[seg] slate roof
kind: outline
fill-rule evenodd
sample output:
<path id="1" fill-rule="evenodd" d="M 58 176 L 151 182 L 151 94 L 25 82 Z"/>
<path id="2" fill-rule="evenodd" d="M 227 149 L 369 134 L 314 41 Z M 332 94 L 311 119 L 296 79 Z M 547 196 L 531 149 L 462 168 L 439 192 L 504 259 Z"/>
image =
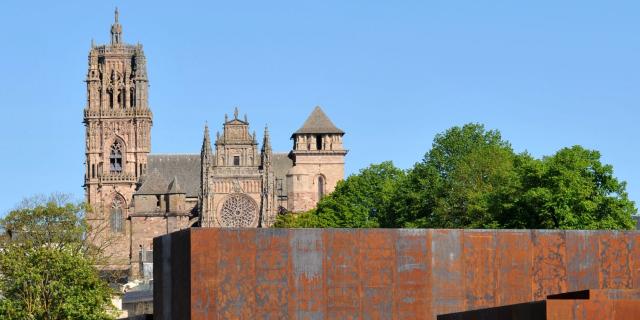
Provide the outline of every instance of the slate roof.
<path id="1" fill-rule="evenodd" d="M 336 127 L 328 117 L 319 106 L 316 106 L 311 114 L 307 119 L 301 128 L 297 130 L 294 134 L 321 134 L 325 133 L 344 134 L 344 131 Z"/>
<path id="2" fill-rule="evenodd" d="M 185 192 L 187 197 L 198 197 L 200 186 L 200 154 L 169 154 L 165 155 L 159 154 L 152 154 L 148 156 L 147 172 L 150 173 L 140 181 L 142 184 L 136 194 L 162 194 L 169 193 L 171 188 L 170 183 L 173 182 L 174 191 Z M 174 189 L 179 187 L 179 191 Z"/>
<path id="3" fill-rule="evenodd" d="M 169 183 L 168 192 L 170 194 L 175 194 L 184 193 L 184 192 L 180 186 L 177 177 L 174 176 L 173 180 Z"/>
<path id="4" fill-rule="evenodd" d="M 148 174 L 141 179 L 141 185 L 135 194 L 151 194 L 186 193 L 186 197 L 198 197 L 200 189 L 200 154 L 192 154 L 159 155 L 150 154 L 148 158 L 147 170 Z M 275 175 L 277 179 L 282 179 L 283 194 L 287 195 L 286 182 L 286 174 L 293 165 L 292 160 L 288 158 L 288 153 L 272 153 L 272 164 Z"/>
<path id="5" fill-rule="evenodd" d="M 136 194 L 143 194 L 141 195 L 150 194 L 163 194 L 167 192 L 168 181 L 163 176 L 158 169 L 154 167 L 148 166 L 147 174 L 141 179 L 142 186 L 136 191 Z"/>

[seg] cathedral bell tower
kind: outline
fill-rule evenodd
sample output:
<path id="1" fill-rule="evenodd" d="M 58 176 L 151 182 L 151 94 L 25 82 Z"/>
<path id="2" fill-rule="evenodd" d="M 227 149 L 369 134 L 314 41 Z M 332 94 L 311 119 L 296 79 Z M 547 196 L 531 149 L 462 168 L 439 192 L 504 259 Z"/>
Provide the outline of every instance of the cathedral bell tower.
<path id="1" fill-rule="evenodd" d="M 86 130 L 85 199 L 93 210 L 87 215 L 89 223 L 117 239 L 112 249 L 118 255 L 123 255 L 122 261 L 128 261 L 129 249 L 127 244 L 129 207 L 139 178 L 146 170 L 148 155 L 150 151 L 150 131 L 152 124 L 152 114 L 148 105 L 148 84 L 145 55 L 141 44 L 133 45 L 124 43 L 122 35 L 122 27 L 119 22 L 119 14 L 116 8 L 114 22 L 111 27 L 111 44 L 97 45 L 92 42 L 88 58 L 87 89 L 87 99 L 84 111 L 84 123 Z"/>
<path id="2" fill-rule="evenodd" d="M 318 105 L 313 111 L 301 128 L 292 134 L 293 150 L 289 153 L 289 157 L 293 162 L 293 166 L 286 174 L 288 194 L 288 210 L 292 212 L 304 212 L 314 208 L 319 200 L 329 193 L 333 192 L 338 182 L 344 179 L 344 169 L 345 157 L 348 151 L 344 149 L 343 142 L 344 131 L 336 127 Z"/>

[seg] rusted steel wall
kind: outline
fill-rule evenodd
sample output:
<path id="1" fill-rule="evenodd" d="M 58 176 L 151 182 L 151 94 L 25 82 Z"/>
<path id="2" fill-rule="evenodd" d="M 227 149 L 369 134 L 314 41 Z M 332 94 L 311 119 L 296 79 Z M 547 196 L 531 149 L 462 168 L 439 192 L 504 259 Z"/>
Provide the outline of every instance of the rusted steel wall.
<path id="1" fill-rule="evenodd" d="M 640 290 L 635 289 L 606 289 L 604 290 L 588 290 L 548 296 L 546 300 L 490 308 L 442 315 L 438 315 L 438 320 L 467 320 L 490 319 L 513 320 L 598 320 L 602 319 L 615 320 L 625 320 L 638 319 L 640 314 Z"/>
<path id="2" fill-rule="evenodd" d="M 435 315 L 540 300 L 551 294 L 595 288 L 640 288 L 640 232 L 511 230 L 344 229 L 201 229 L 196 228 L 154 239 L 154 310 L 158 319 L 217 319 L 240 318 L 338 319 L 353 318 L 376 319 L 436 319 Z M 185 302 L 190 308 L 190 318 L 183 313 Z"/>
<path id="3" fill-rule="evenodd" d="M 154 314 L 160 319 L 190 319 L 191 307 L 191 302 L 189 298 L 189 294 L 192 285 L 190 277 L 191 261 L 190 239 L 192 235 L 189 230 L 178 231 L 167 236 L 154 238 L 153 244 L 154 248 L 153 262 L 155 266 L 162 266 L 159 268 L 154 268 L 154 279 L 162 279 L 158 282 L 154 282 L 154 308 L 157 307 L 160 309 L 154 309 Z"/>

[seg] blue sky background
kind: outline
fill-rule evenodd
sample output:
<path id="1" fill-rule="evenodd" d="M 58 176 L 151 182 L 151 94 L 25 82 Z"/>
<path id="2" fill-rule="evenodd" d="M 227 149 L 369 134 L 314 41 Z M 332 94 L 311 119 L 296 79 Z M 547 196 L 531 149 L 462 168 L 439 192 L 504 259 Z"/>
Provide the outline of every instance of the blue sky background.
<path id="1" fill-rule="evenodd" d="M 422 158 L 436 133 L 469 122 L 481 122 L 491 129 L 499 129 L 518 153 L 526 150 L 539 157 L 576 144 L 599 150 L 605 163 L 613 164 L 617 178 L 627 181 L 631 199 L 640 202 L 639 140 L 640 102 L 640 1 L 344 1 L 214 1 L 164 3 L 157 1 L 4 1 L 0 15 L 2 33 L 0 56 L 0 136 L 1 160 L 0 215 L 29 195 L 58 191 L 72 194 L 80 201 L 83 197 L 84 128 L 82 123 L 88 50 L 93 37 L 97 43 L 107 43 L 115 5 L 119 7 L 124 40 L 145 45 L 150 81 L 150 104 L 155 115 L 151 146 L 154 153 L 199 153 L 205 120 L 214 132 L 237 105 L 261 136 L 263 126 L 269 123 L 274 150 L 289 151 L 290 137 L 316 105 L 321 105 L 337 125 L 346 131 L 347 173 L 353 173 L 371 163 L 389 160 L 406 169 Z"/>

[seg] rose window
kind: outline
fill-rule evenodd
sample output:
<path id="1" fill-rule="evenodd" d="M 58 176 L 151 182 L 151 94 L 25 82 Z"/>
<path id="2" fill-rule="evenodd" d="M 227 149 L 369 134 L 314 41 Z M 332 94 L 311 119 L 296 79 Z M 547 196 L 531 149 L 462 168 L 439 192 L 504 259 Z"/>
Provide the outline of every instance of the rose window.
<path id="1" fill-rule="evenodd" d="M 252 227 L 257 218 L 257 207 L 252 198 L 242 194 L 233 194 L 226 199 L 221 208 L 220 213 L 220 222 L 223 227 Z"/>

